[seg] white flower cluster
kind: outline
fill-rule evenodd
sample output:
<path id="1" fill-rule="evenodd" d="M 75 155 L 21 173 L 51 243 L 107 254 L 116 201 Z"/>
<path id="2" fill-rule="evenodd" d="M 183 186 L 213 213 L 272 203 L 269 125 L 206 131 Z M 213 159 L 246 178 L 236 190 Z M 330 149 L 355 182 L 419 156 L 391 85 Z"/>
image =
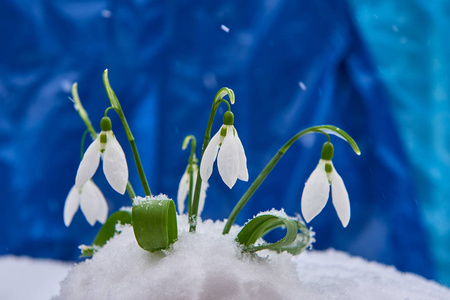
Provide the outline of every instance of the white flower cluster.
<path id="1" fill-rule="evenodd" d="M 70 191 L 66 199 L 64 210 L 64 221 L 66 226 L 69 226 L 75 214 L 80 206 L 88 222 L 93 226 L 97 220 L 103 224 L 106 220 L 108 212 L 108 207 L 105 199 L 100 190 L 91 179 L 98 168 L 101 156 L 103 160 L 103 170 L 108 182 L 114 190 L 121 194 L 125 193 L 128 180 L 128 169 L 125 155 L 120 145 L 116 139 L 109 125 L 109 130 L 102 131 L 87 149 L 79 166 L 76 177 L 75 184 Z"/>

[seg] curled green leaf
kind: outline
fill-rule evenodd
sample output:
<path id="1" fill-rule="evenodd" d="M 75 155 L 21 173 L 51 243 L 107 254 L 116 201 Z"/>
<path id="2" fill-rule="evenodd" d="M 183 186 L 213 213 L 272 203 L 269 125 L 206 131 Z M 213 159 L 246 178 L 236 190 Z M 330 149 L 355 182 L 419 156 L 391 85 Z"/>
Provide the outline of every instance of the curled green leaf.
<path id="1" fill-rule="evenodd" d="M 132 223 L 136 239 L 140 247 L 150 252 L 167 249 L 178 239 L 176 212 L 175 205 L 172 199 L 165 197 L 158 196 L 156 197 L 147 197 L 143 198 L 137 197 L 135 200 L 135 204 L 132 209 Z"/>
<path id="2" fill-rule="evenodd" d="M 241 244 L 244 251 L 250 252 L 254 252 L 266 249 L 281 252 L 285 251 L 294 255 L 301 253 L 301 252 L 313 242 L 312 236 L 307 227 L 297 220 L 292 218 L 282 216 L 278 214 L 272 214 L 268 213 L 259 215 L 247 223 L 239 233 L 236 240 Z M 280 240 L 274 243 L 264 243 L 257 245 L 254 244 L 261 238 L 271 231 L 280 227 L 286 227 L 286 235 Z"/>
<path id="3" fill-rule="evenodd" d="M 92 246 L 84 246 L 80 247 L 82 251 L 82 257 L 89 257 L 93 255 L 97 250 L 105 245 L 107 241 L 111 238 L 117 233 L 116 226 L 118 223 L 123 225 L 127 224 L 131 224 L 131 212 L 126 210 L 122 210 L 114 213 L 110 216 L 101 228 L 94 240 Z"/>

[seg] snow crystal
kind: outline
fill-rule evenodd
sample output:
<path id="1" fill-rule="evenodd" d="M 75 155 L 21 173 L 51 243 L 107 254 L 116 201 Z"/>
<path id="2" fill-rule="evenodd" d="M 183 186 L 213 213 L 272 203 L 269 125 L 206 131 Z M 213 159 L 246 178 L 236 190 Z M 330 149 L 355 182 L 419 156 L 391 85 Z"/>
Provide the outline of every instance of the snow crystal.
<path id="1" fill-rule="evenodd" d="M 267 210 L 267 211 L 260 212 L 255 216 L 253 217 L 257 217 L 259 216 L 268 214 L 276 216 L 280 218 L 285 218 L 289 219 L 290 218 L 285 212 L 283 208 L 280 210 L 279 210 L 272 208 L 271 210 Z"/>
<path id="2" fill-rule="evenodd" d="M 133 200 L 134 205 L 138 205 L 155 200 L 161 201 L 164 200 L 172 200 L 166 195 L 161 193 L 161 194 L 154 196 L 155 195 L 150 196 L 140 197 L 141 196 L 136 196 Z"/>
<path id="3" fill-rule="evenodd" d="M 217 86 L 217 79 L 214 73 L 206 73 L 203 77 L 203 82 L 205 86 L 205 87 L 209 88 L 213 88 Z"/>
<path id="4" fill-rule="evenodd" d="M 301 81 L 299 83 L 300 88 L 304 91 L 307 89 L 305 84 Z"/>
<path id="5" fill-rule="evenodd" d="M 306 148 L 311 148 L 314 144 L 316 140 L 316 135 L 310 134 L 303 136 L 300 140 L 299 138 L 300 143 Z"/>
<path id="6" fill-rule="evenodd" d="M 450 299 L 450 290 L 444 287 L 415 275 L 397 272 L 394 268 L 367 261 L 332 250 L 323 252 L 315 251 L 305 253 L 294 257 L 286 253 L 277 254 L 266 250 L 256 254 L 242 253 L 235 240 L 239 227 L 234 225 L 229 234 L 225 236 L 221 234 L 225 222 L 199 221 L 196 234 L 188 233 L 189 226 L 185 215 L 178 218 L 179 230 L 179 239 L 169 250 L 152 253 L 146 252 L 137 245 L 132 227 L 124 226 L 121 234 L 117 235 L 90 259 L 75 266 L 61 285 L 59 300 L 82 299 L 255 299 L 421 299 Z"/>
<path id="7" fill-rule="evenodd" d="M 61 88 L 63 92 L 68 93 L 70 93 L 72 89 L 72 82 L 68 80 L 62 80 L 60 84 L 61 84 Z M 72 102 L 74 102 L 73 99 Z"/>
<path id="8" fill-rule="evenodd" d="M 221 27 L 221 29 L 227 33 L 229 32 L 229 28 L 226 26 L 222 24 Z"/>
<path id="9" fill-rule="evenodd" d="M 130 206 L 124 206 L 120 208 L 119 211 L 126 211 L 131 212 L 132 211 L 132 207 Z"/>
<path id="10" fill-rule="evenodd" d="M 112 12 L 109 10 L 105 9 L 104 8 L 101 12 L 102 17 L 106 18 L 110 18 L 112 16 Z"/>

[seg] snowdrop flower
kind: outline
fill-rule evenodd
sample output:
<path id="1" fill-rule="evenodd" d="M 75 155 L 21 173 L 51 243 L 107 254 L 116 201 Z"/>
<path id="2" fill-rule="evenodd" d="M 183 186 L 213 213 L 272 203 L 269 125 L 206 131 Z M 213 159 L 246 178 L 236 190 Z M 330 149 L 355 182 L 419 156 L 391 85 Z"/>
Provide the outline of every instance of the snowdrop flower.
<path id="1" fill-rule="evenodd" d="M 207 182 L 211 176 L 214 162 L 216 158 L 220 176 L 230 189 L 233 187 L 238 178 L 244 181 L 248 181 L 248 173 L 245 153 L 243 147 L 236 130 L 233 125 L 234 121 L 234 117 L 232 111 L 227 111 L 224 115 L 223 120 L 223 124 L 218 132 L 213 136 L 204 152 L 200 167 L 200 174 L 203 182 Z"/>
<path id="2" fill-rule="evenodd" d="M 77 171 L 75 187 L 80 190 L 92 177 L 96 171 L 99 165 L 100 157 L 103 156 L 103 170 L 107 180 L 113 189 L 114 189 L 119 193 L 124 195 L 128 181 L 128 169 L 124 153 L 120 145 L 117 141 L 111 129 L 111 121 L 107 116 L 101 119 L 101 132 L 88 148 L 85 153 Z"/>
<path id="3" fill-rule="evenodd" d="M 305 185 L 302 196 L 301 209 L 306 222 L 310 222 L 314 217 L 320 213 L 325 206 L 329 196 L 330 185 L 331 183 L 332 195 L 332 203 L 344 228 L 348 225 L 350 218 L 350 206 L 348 194 L 342 179 L 335 169 L 331 160 L 333 156 L 333 148 L 332 143 L 328 142 L 323 145 L 321 158 L 317 166 L 310 176 Z"/>
<path id="4" fill-rule="evenodd" d="M 179 185 L 177 198 L 179 214 L 182 214 L 184 210 L 184 203 L 187 196 L 188 196 L 190 183 L 190 178 L 188 170 L 190 166 L 188 166 L 181 179 Z M 200 193 L 198 209 L 198 215 L 201 215 L 204 206 L 206 195 L 206 191 L 209 186 L 207 182 L 202 182 Z M 191 164 L 193 175 L 193 182 L 192 186 L 195 188 L 198 172 L 198 168 L 197 164 Z"/>
<path id="5" fill-rule="evenodd" d="M 88 180 L 79 190 L 76 186 L 72 187 L 66 199 L 64 209 L 64 222 L 67 227 L 69 226 L 73 218 L 79 207 L 81 207 L 81 210 L 89 223 L 92 226 L 98 221 L 103 224 L 106 220 L 108 212 L 108 207 L 105 199 L 102 193 L 92 180 Z"/>

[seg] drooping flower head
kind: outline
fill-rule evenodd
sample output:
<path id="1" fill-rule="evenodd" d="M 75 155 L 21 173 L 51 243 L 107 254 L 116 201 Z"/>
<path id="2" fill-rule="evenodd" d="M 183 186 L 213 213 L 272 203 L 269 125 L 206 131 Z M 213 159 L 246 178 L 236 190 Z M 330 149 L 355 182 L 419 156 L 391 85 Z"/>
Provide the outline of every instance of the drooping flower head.
<path id="1" fill-rule="evenodd" d="M 331 183 L 332 197 L 332 203 L 344 228 L 348 225 L 350 218 L 350 206 L 348 194 L 342 179 L 335 169 L 331 160 L 333 156 L 333 145 L 329 142 L 327 142 L 323 145 L 321 157 L 317 166 L 308 179 L 305 185 L 302 196 L 301 205 L 302 213 L 306 222 L 310 222 L 313 218 L 321 212 L 327 203 L 329 195 L 330 185 Z"/>
<path id="2" fill-rule="evenodd" d="M 195 162 L 187 167 L 180 181 L 179 185 L 177 198 L 179 215 L 183 213 L 185 205 L 185 201 L 189 193 L 189 188 L 191 184 L 191 178 L 189 173 L 192 172 L 192 186 L 195 187 L 197 179 L 198 171 L 198 167 Z M 204 207 L 206 195 L 206 191 L 209 186 L 207 182 L 202 182 L 199 199 L 198 210 L 198 215 L 200 215 Z M 192 194 L 191 197 L 195 197 Z M 191 201 L 192 204 L 192 198 Z"/>
<path id="3" fill-rule="evenodd" d="M 125 193 L 128 180 L 128 169 L 125 155 L 120 145 L 116 139 L 111 129 L 111 120 L 107 117 L 102 118 L 100 126 L 102 131 L 87 149 L 79 166 L 76 177 L 75 187 L 79 189 L 94 175 L 99 165 L 101 155 L 103 159 L 103 170 L 107 180 L 113 189 L 121 194 Z"/>
<path id="4" fill-rule="evenodd" d="M 79 208 L 80 207 L 89 224 L 92 226 L 98 221 L 103 224 L 106 220 L 108 212 L 108 207 L 105 199 L 102 193 L 92 180 L 89 180 L 80 188 L 73 186 L 66 199 L 64 209 L 64 224 L 68 227 L 72 221 L 73 217 Z"/>
<path id="5" fill-rule="evenodd" d="M 213 136 L 204 152 L 200 166 L 200 175 L 203 182 L 207 182 L 211 176 L 214 162 L 217 157 L 217 163 L 220 175 L 222 179 L 227 185 L 231 189 L 238 179 L 245 181 L 248 181 L 248 174 L 246 158 L 243 146 L 238 136 L 237 131 L 234 126 L 234 117 L 232 111 L 227 111 L 224 115 L 223 120 L 223 124 L 217 133 Z"/>

